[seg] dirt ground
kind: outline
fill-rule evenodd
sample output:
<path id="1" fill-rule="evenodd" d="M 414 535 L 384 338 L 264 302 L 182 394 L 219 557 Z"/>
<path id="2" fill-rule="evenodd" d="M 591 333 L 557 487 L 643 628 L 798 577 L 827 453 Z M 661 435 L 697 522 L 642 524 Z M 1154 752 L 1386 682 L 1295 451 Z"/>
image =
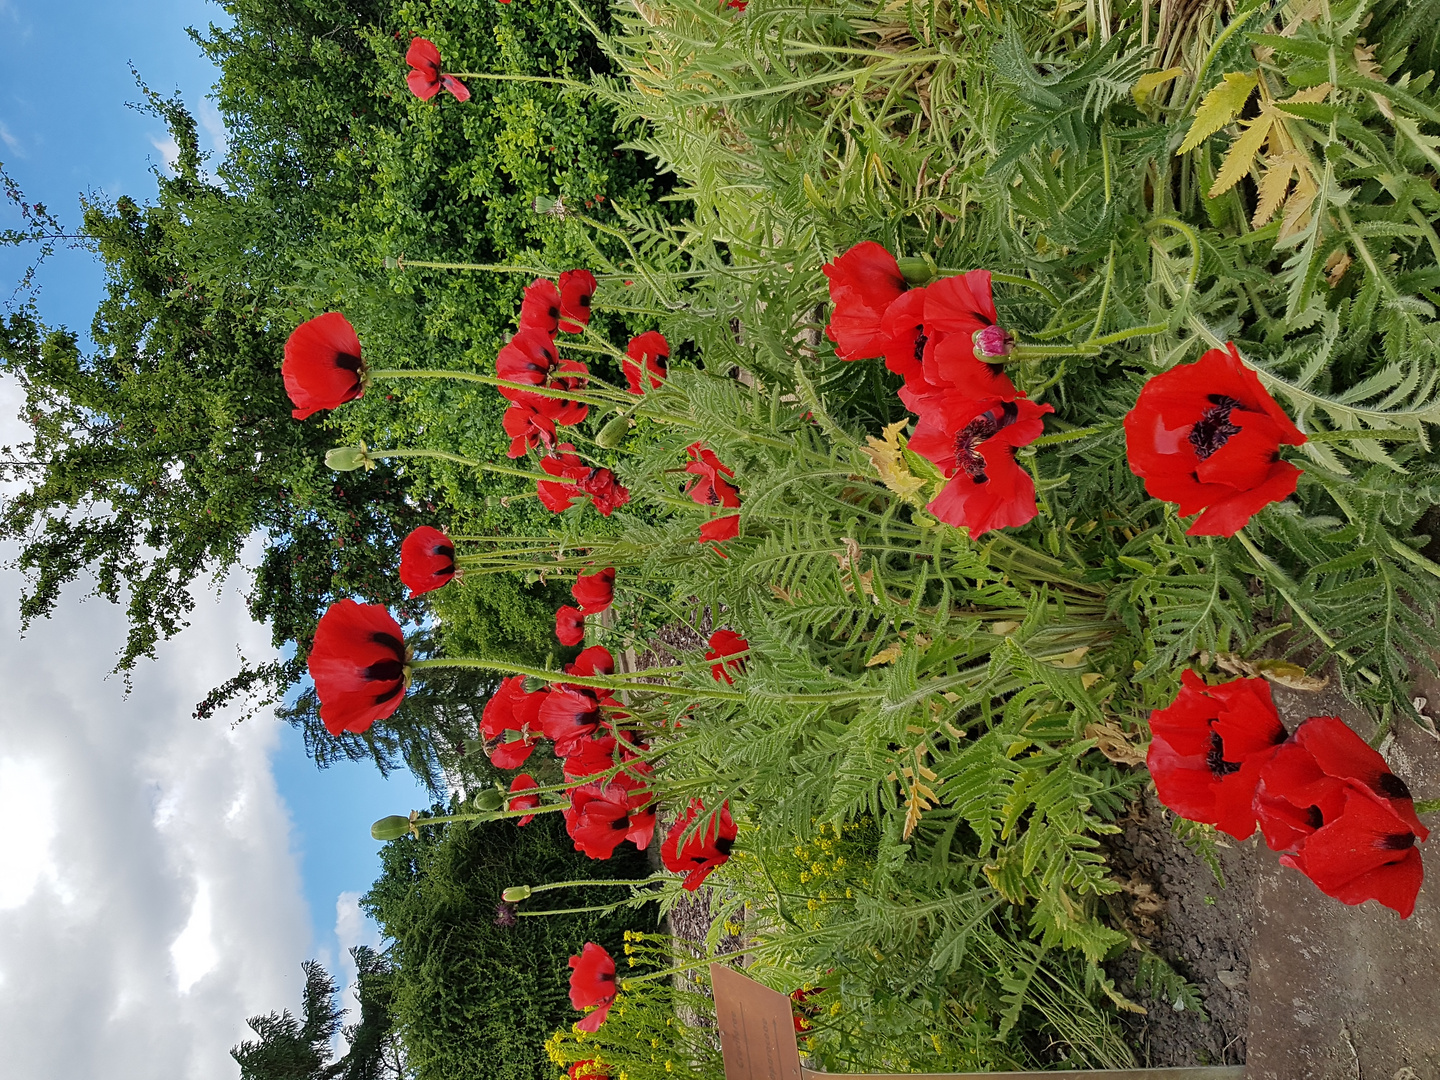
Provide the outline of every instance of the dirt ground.
<path id="1" fill-rule="evenodd" d="M 1137 802 L 1109 846 L 1113 874 L 1128 885 L 1119 900 L 1126 928 L 1198 988 L 1208 1020 L 1191 1007 L 1176 1011 L 1173 1003 L 1138 992 L 1134 981 L 1139 955 L 1134 949 L 1106 966 L 1122 993 L 1147 1009 L 1146 1015 L 1124 1014 L 1122 1018 L 1141 1065 L 1155 1067 L 1235 1064 L 1245 1062 L 1248 1019 L 1249 956 L 1254 919 L 1252 869 L 1254 839 L 1242 844 L 1223 838 L 1229 846 L 1217 850 L 1226 885 L 1222 888 L 1206 862 L 1171 832 L 1172 817 L 1159 806 L 1152 794 Z"/>

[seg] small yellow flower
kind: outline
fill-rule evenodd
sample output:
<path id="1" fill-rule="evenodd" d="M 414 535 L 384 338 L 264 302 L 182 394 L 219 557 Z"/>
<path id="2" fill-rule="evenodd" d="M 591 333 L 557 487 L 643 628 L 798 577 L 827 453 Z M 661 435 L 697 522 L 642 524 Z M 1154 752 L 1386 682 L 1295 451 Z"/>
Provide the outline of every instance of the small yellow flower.
<path id="1" fill-rule="evenodd" d="M 810 882 L 811 876 L 808 871 L 800 871 L 799 879 L 802 884 Z"/>
<path id="2" fill-rule="evenodd" d="M 636 958 L 632 956 L 627 957 L 627 962 L 628 966 L 633 967 L 636 965 Z"/>
<path id="3" fill-rule="evenodd" d="M 853 899 L 853 892 L 851 888 L 847 887 L 845 891 L 845 895 L 847 899 Z"/>
<path id="4" fill-rule="evenodd" d="M 833 1016 L 838 1016 L 842 1008 L 842 1001 L 838 999 L 831 1005 L 829 1012 Z"/>
<path id="5" fill-rule="evenodd" d="M 624 954 L 628 956 L 632 955 L 634 952 L 634 945 L 627 942 L 623 948 Z"/>
<path id="6" fill-rule="evenodd" d="M 807 900 L 807 909 L 812 912 L 817 911 L 820 905 L 818 901 L 814 899 Z"/>
<path id="7" fill-rule="evenodd" d="M 843 868 L 847 862 L 843 856 L 838 856 L 835 861 L 834 865 L 836 870 Z"/>
<path id="8" fill-rule="evenodd" d="M 673 1072 L 673 1060 L 667 1059 L 665 1063 L 665 1068 L 666 1072 Z"/>
<path id="9" fill-rule="evenodd" d="M 660 1039 L 657 1037 L 651 1039 L 651 1048 L 658 1048 L 660 1044 Z"/>
<path id="10" fill-rule="evenodd" d="M 805 850 L 802 846 L 798 845 L 794 848 L 795 857 L 803 859 L 805 856 Z"/>

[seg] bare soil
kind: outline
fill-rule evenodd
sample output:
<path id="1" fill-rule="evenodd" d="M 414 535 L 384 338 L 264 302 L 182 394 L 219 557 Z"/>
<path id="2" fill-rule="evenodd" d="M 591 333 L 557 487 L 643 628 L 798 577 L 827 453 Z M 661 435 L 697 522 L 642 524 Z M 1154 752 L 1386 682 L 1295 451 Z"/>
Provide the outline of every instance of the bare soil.
<path id="1" fill-rule="evenodd" d="M 1222 837 L 1228 846 L 1216 850 L 1224 880 L 1223 888 L 1205 861 L 1172 833 L 1172 817 L 1149 792 L 1120 823 L 1124 831 L 1112 838 L 1109 848 L 1114 876 L 1126 885 L 1118 900 L 1116 916 L 1144 947 L 1157 954 L 1199 989 L 1205 1014 L 1138 992 L 1134 981 L 1140 953 L 1133 949 L 1106 966 L 1122 993 L 1148 1010 L 1145 1014 L 1121 1014 L 1141 1066 L 1162 1067 L 1238 1064 L 1245 1061 L 1249 1008 L 1249 955 L 1254 921 L 1252 867 L 1254 840 L 1239 844 Z"/>

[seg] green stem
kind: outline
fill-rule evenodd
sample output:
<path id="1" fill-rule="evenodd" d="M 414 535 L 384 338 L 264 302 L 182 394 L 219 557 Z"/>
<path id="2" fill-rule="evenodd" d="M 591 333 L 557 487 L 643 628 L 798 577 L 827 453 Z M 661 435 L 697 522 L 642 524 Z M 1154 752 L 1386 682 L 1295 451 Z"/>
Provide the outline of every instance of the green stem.
<path id="1" fill-rule="evenodd" d="M 1091 338 L 1084 344 L 1098 348 L 1114 344 L 1137 337 L 1152 336 L 1166 332 L 1169 328 L 1167 324 L 1162 323 L 1135 327 L 1120 331 L 1098 338 Z"/>
<path id="2" fill-rule="evenodd" d="M 533 75 L 484 73 L 445 72 L 451 77 L 463 79 L 476 79 L 490 81 L 501 81 L 560 85 L 581 93 L 595 94 L 594 87 L 567 78 Z"/>
<path id="3" fill-rule="evenodd" d="M 445 451 L 417 448 L 413 449 L 395 449 L 380 451 L 366 451 L 369 457 L 375 459 L 406 457 L 426 457 L 450 461 L 480 470 L 515 476 L 539 482 L 576 483 L 573 478 L 526 471 L 505 466 L 482 462 Z"/>
<path id="4" fill-rule="evenodd" d="M 1089 343 L 1075 344 L 1049 345 L 1020 343 L 1015 345 L 1008 359 L 1012 361 L 1021 362 L 1049 357 L 1076 356 L 1096 356 L 1101 351 L 1098 345 Z"/>
<path id="5" fill-rule="evenodd" d="M 1062 302 L 1058 296 L 1044 285 L 1031 279 L 1020 276 L 1006 274 L 992 271 L 991 276 L 993 282 L 998 282 L 1031 289 L 1038 292 L 1056 307 L 1060 307 Z M 960 274 L 966 271 L 942 269 L 938 272 L 942 276 L 951 276 Z"/>
<path id="6" fill-rule="evenodd" d="M 574 675 L 496 660 L 467 657 L 437 658 L 413 661 L 409 664 L 412 670 L 446 667 L 476 668 L 536 678 L 549 682 L 612 690 L 647 689 L 658 692 L 674 693 L 683 696 L 711 697 L 733 700 L 743 700 L 744 696 L 741 692 L 713 687 L 679 686 L 668 684 L 663 687 L 638 681 L 638 679 L 687 670 L 683 667 L 650 669 L 624 676 L 599 677 Z"/>
<path id="7" fill-rule="evenodd" d="M 501 388 L 518 390 L 545 396 L 591 404 L 603 408 L 630 401 L 630 395 L 618 395 L 612 399 L 590 396 L 572 391 L 512 382 L 477 373 L 430 369 L 374 369 L 369 372 L 369 379 L 434 378 L 470 382 Z"/>
<path id="8" fill-rule="evenodd" d="M 1432 813 L 1440 811 L 1440 798 L 1425 800 L 1416 800 L 1414 803 L 1414 808 L 1417 814 L 1422 813 Z"/>

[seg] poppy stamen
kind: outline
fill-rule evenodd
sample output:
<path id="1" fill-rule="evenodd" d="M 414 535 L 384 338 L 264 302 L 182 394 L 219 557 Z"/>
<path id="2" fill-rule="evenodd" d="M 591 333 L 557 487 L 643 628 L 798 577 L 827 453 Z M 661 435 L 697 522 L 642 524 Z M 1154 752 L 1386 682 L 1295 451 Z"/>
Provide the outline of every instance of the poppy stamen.
<path id="1" fill-rule="evenodd" d="M 1198 460 L 1203 462 L 1224 446 L 1230 437 L 1239 433 L 1241 429 L 1230 422 L 1232 411 L 1237 408 L 1242 408 L 1242 403 L 1226 395 L 1212 394 L 1207 397 L 1214 404 L 1203 412 L 1200 418 L 1194 425 L 1188 438 Z"/>

